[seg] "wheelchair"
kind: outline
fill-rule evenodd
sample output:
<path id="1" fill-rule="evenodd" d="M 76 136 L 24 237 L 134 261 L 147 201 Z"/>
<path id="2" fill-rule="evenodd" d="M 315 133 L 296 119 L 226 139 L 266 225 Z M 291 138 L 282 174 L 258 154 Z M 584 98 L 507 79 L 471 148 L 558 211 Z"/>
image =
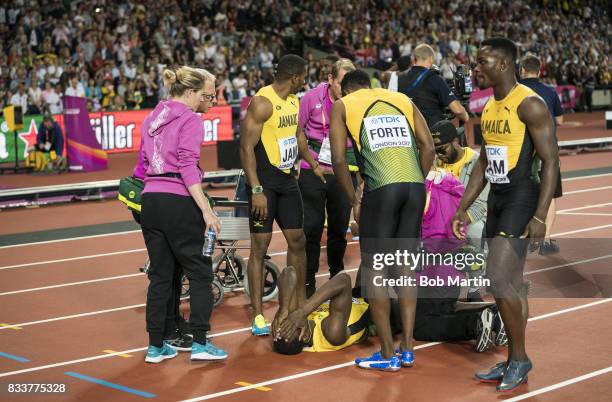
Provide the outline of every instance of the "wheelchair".
<path id="1" fill-rule="evenodd" d="M 235 195 L 233 200 L 223 197 L 208 197 L 214 208 L 231 208 L 232 210 L 219 212 L 222 228 L 216 239 L 215 250 L 220 252 L 213 256 L 212 263 L 214 278 L 212 282 L 213 302 L 215 307 L 221 304 L 226 292 L 242 290 L 249 296 L 249 288 L 247 270 L 247 264 L 243 257 L 237 254 L 237 250 L 249 250 L 250 246 L 244 243 L 250 240 L 248 203 L 246 199 L 246 192 L 244 172 L 242 170 L 237 178 Z M 264 260 L 263 287 L 262 301 L 266 302 L 276 298 L 278 294 L 278 280 L 280 273 L 278 266 L 271 261 L 271 257 L 266 255 Z M 188 278 L 183 274 L 181 278 L 181 298 L 189 297 L 190 292 Z M 148 272 L 150 265 L 148 257 L 140 271 L 144 273 Z"/>

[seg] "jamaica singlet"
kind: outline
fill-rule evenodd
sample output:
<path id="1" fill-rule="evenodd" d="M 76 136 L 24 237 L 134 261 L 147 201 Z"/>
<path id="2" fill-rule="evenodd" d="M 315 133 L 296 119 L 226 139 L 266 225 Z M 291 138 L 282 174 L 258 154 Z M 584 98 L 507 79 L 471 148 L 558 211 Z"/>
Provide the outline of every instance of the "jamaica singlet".
<path id="1" fill-rule="evenodd" d="M 504 99 L 497 101 L 492 97 L 486 104 L 482 113 L 481 122 L 482 135 L 484 140 L 487 159 L 487 167 L 485 171 L 485 176 L 490 183 L 492 191 L 496 192 L 505 191 L 519 185 L 528 183 L 531 179 L 531 168 L 535 157 L 534 146 L 526 125 L 519 119 L 518 109 L 522 101 L 528 96 L 537 95 L 534 91 L 523 85 L 517 84 Z"/>
<path id="2" fill-rule="evenodd" d="M 289 174 L 294 165 L 298 155 L 298 144 L 296 134 L 298 124 L 299 102 L 296 95 L 290 94 L 285 101 L 278 96 L 272 86 L 270 85 L 260 89 L 255 96 L 260 96 L 269 100 L 272 104 L 272 114 L 269 119 L 264 122 L 260 141 L 255 148 L 256 161 L 258 173 L 263 172 L 264 174 L 276 171 Z"/>
<path id="3" fill-rule="evenodd" d="M 369 305 L 363 298 L 353 298 L 350 315 L 347 325 L 351 334 L 344 344 L 336 346 L 328 342 L 323 333 L 322 326 L 322 321 L 329 316 L 329 301 L 320 305 L 319 308 L 308 315 L 307 319 L 315 322 L 315 326 L 313 330 L 312 341 L 312 346 L 306 347 L 302 350 L 312 352 L 317 352 L 334 351 L 342 349 L 352 345 L 364 339 L 367 335 L 367 327 L 369 322 L 368 313 Z"/>
<path id="4" fill-rule="evenodd" d="M 362 175 L 365 179 L 365 191 L 370 192 L 388 184 L 403 183 L 423 183 L 424 179 L 421 169 L 414 134 L 413 106 L 408 97 L 400 93 L 379 88 L 375 89 L 361 89 L 341 98 L 346 110 L 346 124 L 357 155 L 357 161 Z"/>

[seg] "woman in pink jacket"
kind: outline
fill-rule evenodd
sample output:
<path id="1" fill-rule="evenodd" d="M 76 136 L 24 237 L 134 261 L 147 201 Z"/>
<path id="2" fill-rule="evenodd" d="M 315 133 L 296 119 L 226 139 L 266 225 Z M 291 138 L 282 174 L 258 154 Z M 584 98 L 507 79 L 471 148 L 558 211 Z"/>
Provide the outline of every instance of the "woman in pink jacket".
<path id="1" fill-rule="evenodd" d="M 226 352 L 207 341 L 206 334 L 210 329 L 210 318 L 213 306 L 211 283 L 213 279 L 211 260 L 202 255 L 205 231 L 211 228 L 219 234 L 220 222 L 205 198 L 201 185 L 203 173 L 199 168 L 200 148 L 204 133 L 203 124 L 199 115 L 195 113 L 201 101 L 213 102 L 215 98 L 214 77 L 205 71 L 188 67 L 182 67 L 175 70 L 165 70 L 163 74 L 164 82 L 168 89 L 169 100 L 161 101 L 142 124 L 142 160 L 145 174 L 141 216 L 141 225 L 151 264 L 148 274 L 150 281 L 147 296 L 146 319 L 149 336 L 149 347 L 145 362 L 156 363 L 177 356 L 177 351 L 163 341 L 168 301 L 173 292 L 172 285 L 175 267 L 181 265 L 190 282 L 190 322 L 194 336 L 191 356 L 192 360 L 220 360 L 228 358 Z"/>

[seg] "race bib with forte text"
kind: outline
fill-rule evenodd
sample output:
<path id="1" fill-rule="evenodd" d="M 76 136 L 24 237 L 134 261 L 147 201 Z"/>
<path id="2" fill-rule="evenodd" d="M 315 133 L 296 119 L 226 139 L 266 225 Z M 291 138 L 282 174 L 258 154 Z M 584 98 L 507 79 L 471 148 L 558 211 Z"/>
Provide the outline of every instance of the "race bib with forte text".
<path id="1" fill-rule="evenodd" d="M 379 115 L 364 118 L 363 122 L 371 151 L 375 152 L 385 148 L 400 147 L 404 147 L 408 148 L 412 147 L 411 136 L 411 131 L 406 117 L 402 115 Z"/>

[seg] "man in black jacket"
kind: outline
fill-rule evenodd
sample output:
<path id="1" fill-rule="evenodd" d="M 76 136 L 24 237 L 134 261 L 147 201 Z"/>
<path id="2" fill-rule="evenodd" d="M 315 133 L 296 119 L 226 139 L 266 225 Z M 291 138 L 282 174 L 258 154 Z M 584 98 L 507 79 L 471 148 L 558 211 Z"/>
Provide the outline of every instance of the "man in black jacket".
<path id="1" fill-rule="evenodd" d="M 442 77 L 432 68 L 434 60 L 434 51 L 428 44 L 421 44 L 415 48 L 414 53 L 415 63 L 412 68 L 398 76 L 398 92 L 402 92 L 411 98 L 423 115 L 429 127 L 439 121 L 444 120 L 444 111 L 448 107 L 455 116 L 464 123 L 469 120 L 468 113 L 458 100 Z"/>

